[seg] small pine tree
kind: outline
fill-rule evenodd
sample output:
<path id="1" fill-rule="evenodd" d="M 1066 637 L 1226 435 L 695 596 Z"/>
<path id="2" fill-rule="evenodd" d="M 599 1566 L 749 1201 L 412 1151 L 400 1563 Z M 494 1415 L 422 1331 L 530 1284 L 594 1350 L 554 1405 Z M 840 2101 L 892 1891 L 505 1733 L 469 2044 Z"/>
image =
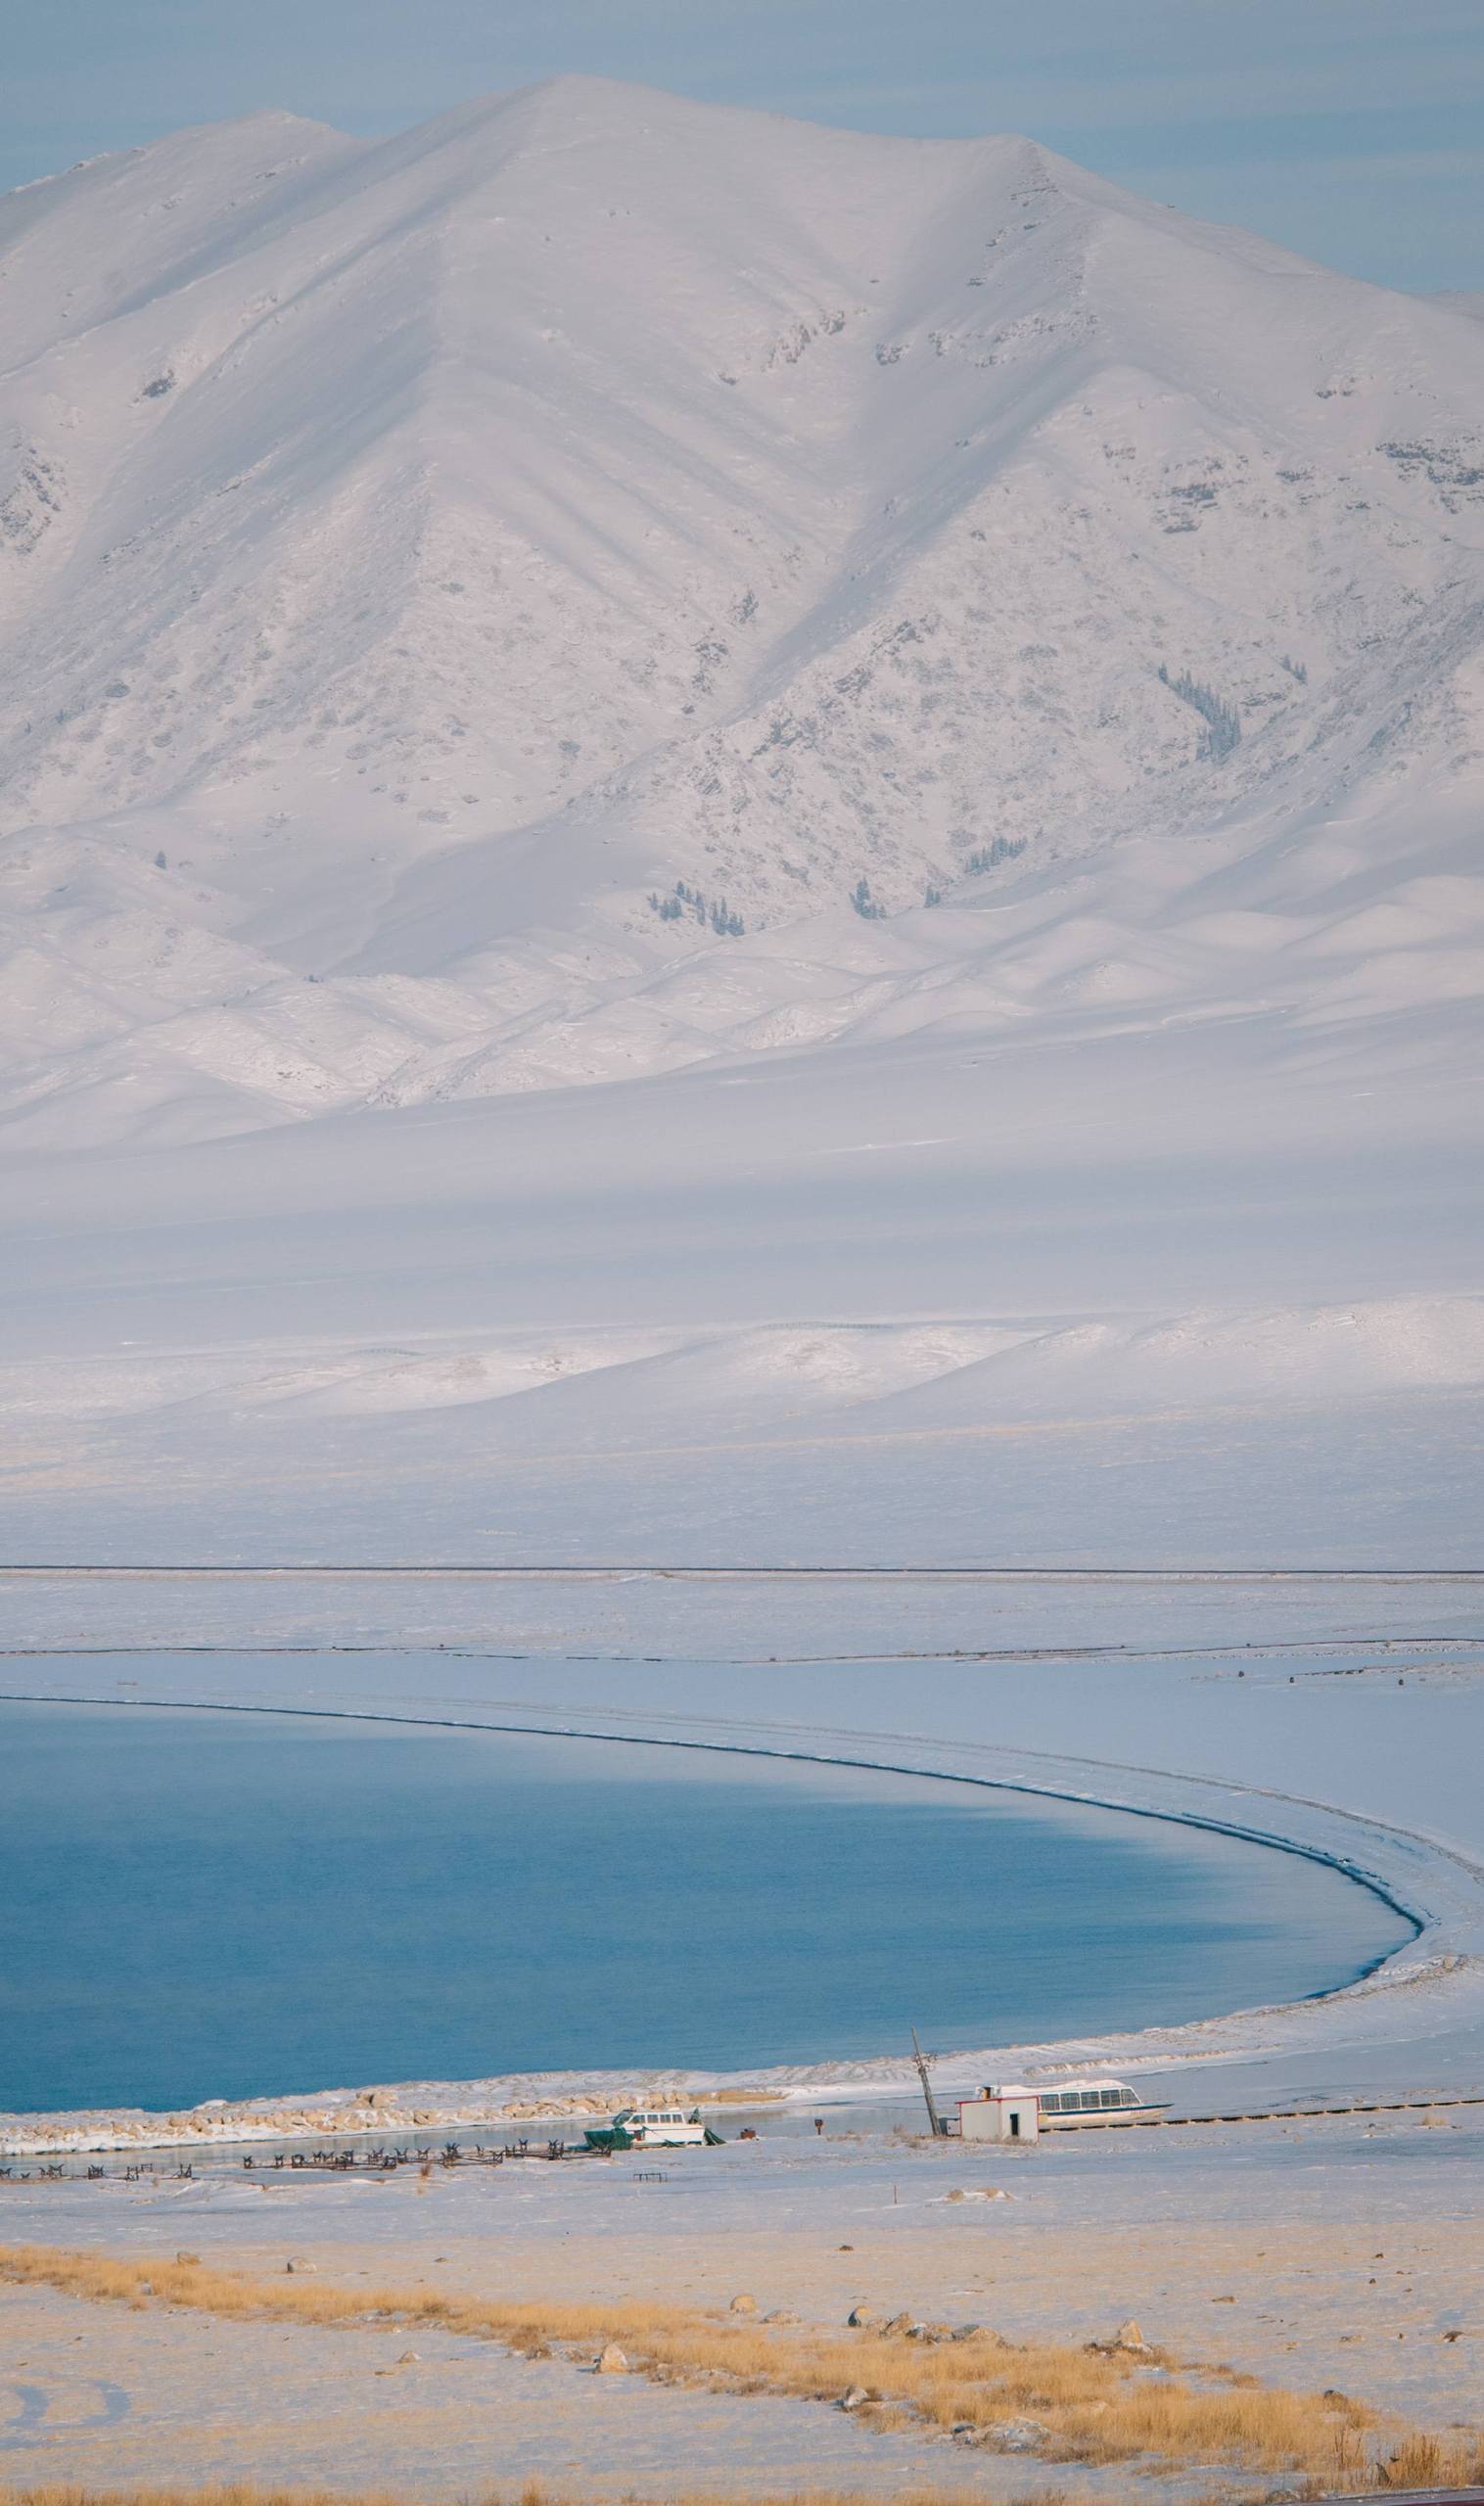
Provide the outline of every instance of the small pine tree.
<path id="1" fill-rule="evenodd" d="M 1163 684 L 1199 714 L 1208 726 L 1198 745 L 1198 755 L 1208 762 L 1218 762 L 1231 752 L 1241 739 L 1241 726 L 1238 713 L 1208 686 L 1195 680 L 1188 669 L 1176 677 L 1171 676 L 1167 666 L 1162 664 L 1158 674 Z"/>
<path id="2" fill-rule="evenodd" d="M 710 902 L 704 893 L 678 879 L 672 892 L 662 899 L 652 892 L 648 900 L 649 905 L 662 921 L 675 921 L 687 911 L 702 928 L 708 925 L 719 936 L 743 936 L 745 929 L 743 918 L 728 905 L 724 897 Z"/>
<path id="3" fill-rule="evenodd" d="M 997 867 L 1005 860 L 1017 859 L 1026 851 L 1028 839 L 1024 838 L 1013 840 L 997 835 L 990 845 L 970 853 L 965 866 L 970 875 L 982 875 Z"/>

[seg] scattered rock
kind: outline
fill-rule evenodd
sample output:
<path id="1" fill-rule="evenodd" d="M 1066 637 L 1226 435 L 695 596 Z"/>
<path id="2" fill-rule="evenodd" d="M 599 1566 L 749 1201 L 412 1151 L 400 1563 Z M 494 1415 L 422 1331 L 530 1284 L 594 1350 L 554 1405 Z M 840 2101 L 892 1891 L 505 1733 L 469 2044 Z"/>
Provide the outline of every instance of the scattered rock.
<path id="1" fill-rule="evenodd" d="M 906 2337 L 923 2343 L 934 2344 L 951 2341 L 954 2338 L 953 2327 L 943 2321 L 916 2322 L 911 2326 Z"/>
<path id="2" fill-rule="evenodd" d="M 593 2362 L 593 2372 L 600 2374 L 621 2374 L 629 2371 L 626 2356 L 619 2346 L 611 2343 L 606 2344 Z"/>
<path id="3" fill-rule="evenodd" d="M 734 2297 L 730 2302 L 729 2311 L 735 2314 L 751 2315 L 757 2311 L 757 2300 L 751 2294 L 743 2293 Z"/>
<path id="4" fill-rule="evenodd" d="M 841 2409 L 846 2412 L 854 2412 L 868 2402 L 870 2396 L 866 2390 L 858 2386 L 853 2386 L 843 2396 L 840 2403 Z"/>
<path id="5" fill-rule="evenodd" d="M 879 2308 L 867 2302 L 862 2302 L 854 2307 L 847 2318 L 848 2327 L 873 2330 L 881 2326 L 883 2318 Z"/>
<path id="6" fill-rule="evenodd" d="M 399 2355 L 396 2362 L 399 2365 L 407 2365 L 421 2362 L 419 2353 L 414 2349 L 408 2349 Z"/>
<path id="7" fill-rule="evenodd" d="M 988 2430 L 985 2441 L 997 2451 L 1007 2453 L 1029 2453 L 1039 2450 L 1048 2432 L 1044 2424 L 1028 2417 L 996 2423 Z"/>
<path id="8" fill-rule="evenodd" d="M 782 2326 L 798 2326 L 802 2319 L 796 2312 L 786 2308 L 780 2308 L 772 2311 L 763 2318 L 765 2324 Z"/>
<path id="9" fill-rule="evenodd" d="M 1089 2344 L 1090 2349 L 1104 2353 L 1119 2353 L 1147 2356 L 1152 2354 L 1152 2344 L 1147 2343 L 1136 2320 L 1130 2317 L 1124 2321 L 1109 2339 Z"/>

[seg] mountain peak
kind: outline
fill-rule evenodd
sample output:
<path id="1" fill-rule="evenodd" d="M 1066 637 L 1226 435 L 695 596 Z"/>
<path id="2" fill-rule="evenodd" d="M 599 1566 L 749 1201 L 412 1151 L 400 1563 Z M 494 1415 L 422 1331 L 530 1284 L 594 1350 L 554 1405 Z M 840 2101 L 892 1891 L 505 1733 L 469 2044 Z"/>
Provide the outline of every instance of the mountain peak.
<path id="1" fill-rule="evenodd" d="M 559 77 L 368 142 L 271 113 L 162 141 L 7 203 L 0 655 L 7 681 L 0 890 L 14 898 L 14 998 L 42 998 L 0 1097 L 42 1134 L 85 1098 L 103 1129 L 136 1119 L 116 1081 L 147 1029 L 163 1104 L 207 1128 L 349 1102 L 499 1091 L 946 1019 L 983 1028 L 1047 999 L 1129 1016 L 1198 993 L 1201 951 L 1160 920 L 1201 847 L 1255 829 L 1239 914 L 1269 929 L 1297 835 L 1324 818 L 1440 826 L 1478 783 L 1484 559 L 1484 327 L 1137 201 L 1021 137 L 937 142 L 867 137 L 587 77 Z"/>

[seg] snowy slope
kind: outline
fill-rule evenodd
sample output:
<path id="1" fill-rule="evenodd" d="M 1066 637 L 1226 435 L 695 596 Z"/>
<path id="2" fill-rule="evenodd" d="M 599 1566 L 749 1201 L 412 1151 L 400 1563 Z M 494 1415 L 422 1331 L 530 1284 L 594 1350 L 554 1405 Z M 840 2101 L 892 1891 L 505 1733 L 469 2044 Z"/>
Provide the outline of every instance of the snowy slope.
<path id="1" fill-rule="evenodd" d="M 1279 1024 L 1254 1015 L 995 1044 L 926 1035 L 477 1102 L 349 1111 L 186 1147 L 15 1158 L 0 1177 L 0 1413 L 6 1421 L 0 1557 L 857 1560 L 1464 1564 L 1476 1554 L 1484 1367 L 1477 1160 L 1461 1149 L 1475 1095 L 1447 1086 L 1443 1055 L 1422 1020 L 1397 1022 L 1390 1055 L 1318 1038 L 1305 1064 Z"/>
<path id="2" fill-rule="evenodd" d="M 1477 1158 L 1484 936 L 1484 328 L 1471 305 L 1394 297 L 1130 197 L 1023 140 L 884 141 L 567 79 L 373 144 L 271 114 L 75 168 L 0 208 L 0 1178 L 2 1555 L 1209 1558 L 1459 1561 L 1476 1543 L 1481 1339 Z"/>
<path id="3" fill-rule="evenodd" d="M 30 186 L 0 207 L 0 663 L 4 675 L 0 1103 L 18 1147 L 197 1137 L 348 1108 L 549 1089 L 850 1040 L 1268 1012 L 1355 1031 L 1423 1007 L 1444 1029 L 1416 1049 L 1452 1063 L 1484 935 L 1472 852 L 1484 766 L 1484 331 L 1467 310 L 1392 296 L 1136 200 L 1022 140 L 883 141 L 568 78 L 367 144 L 276 114 L 182 136 Z M 707 904 L 661 918 L 677 880 Z"/>

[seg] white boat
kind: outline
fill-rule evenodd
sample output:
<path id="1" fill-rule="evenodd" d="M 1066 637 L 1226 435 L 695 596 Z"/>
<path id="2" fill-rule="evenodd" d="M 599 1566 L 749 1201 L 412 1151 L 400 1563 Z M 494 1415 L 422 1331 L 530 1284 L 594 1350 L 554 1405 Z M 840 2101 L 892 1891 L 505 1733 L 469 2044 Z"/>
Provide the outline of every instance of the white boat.
<path id="1" fill-rule="evenodd" d="M 707 2145 L 708 2133 L 696 2111 L 687 2115 L 679 2106 L 658 2105 L 626 2109 L 614 2114 L 605 2128 L 587 2130 L 585 2137 L 591 2147 L 608 2150 Z"/>
<path id="2" fill-rule="evenodd" d="M 1170 2111 L 1167 2104 L 1149 2102 L 1130 2085 L 1110 2077 L 1078 2082 L 1061 2088 L 1038 2091 L 1041 2128 L 1044 2129 L 1069 2124 L 1124 2120 Z"/>

